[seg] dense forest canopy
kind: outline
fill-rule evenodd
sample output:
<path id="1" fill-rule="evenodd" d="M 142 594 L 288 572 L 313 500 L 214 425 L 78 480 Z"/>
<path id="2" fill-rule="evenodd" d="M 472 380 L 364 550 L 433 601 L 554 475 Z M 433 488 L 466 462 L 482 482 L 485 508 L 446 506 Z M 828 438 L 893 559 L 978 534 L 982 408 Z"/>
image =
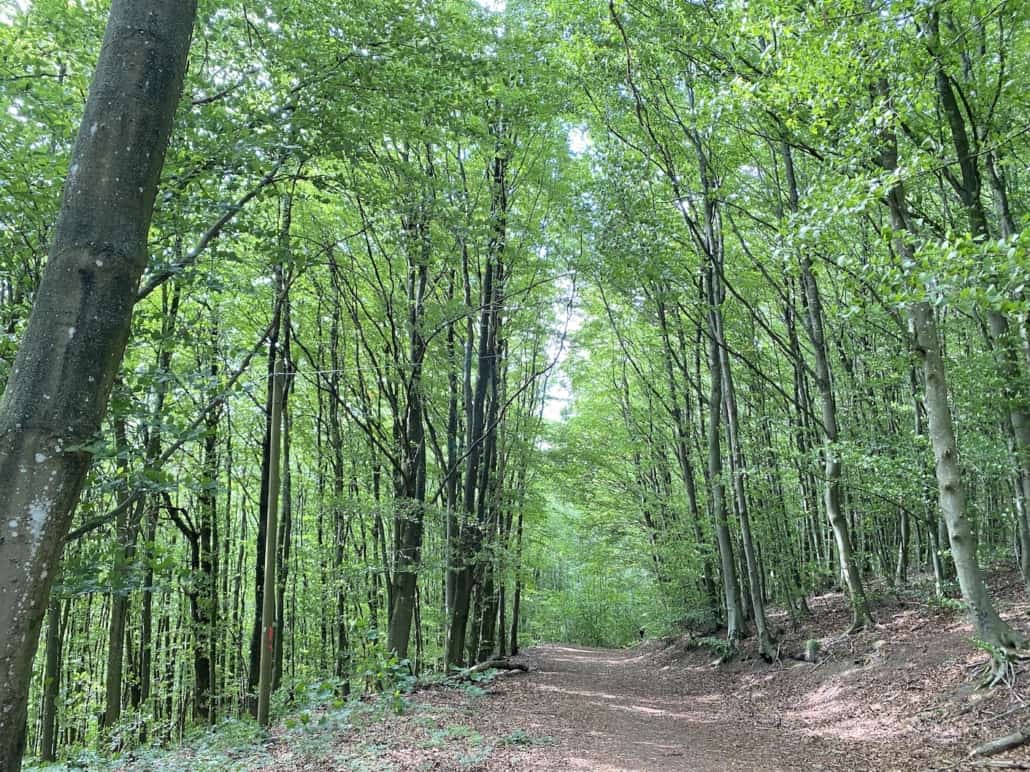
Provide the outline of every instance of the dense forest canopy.
<path id="1" fill-rule="evenodd" d="M 982 566 L 998 558 L 1016 562 L 1030 588 L 1030 348 L 1027 166 L 1030 5 L 1012 0 L 710 1 L 610 0 L 210 2 L 182 0 L 22 0 L 0 4 L 0 449 L 0 624 L 11 633 L 0 646 L 0 768 L 17 769 L 23 752 L 49 760 L 85 747 L 121 748 L 180 739 L 189 728 L 252 712 L 263 722 L 308 688 L 344 698 L 435 670 L 469 666 L 516 651 L 525 639 L 613 645 L 683 627 L 725 638 L 725 654 L 753 634 L 764 657 L 778 656 L 769 605 L 803 616 L 807 598 L 838 585 L 849 593 L 853 631 L 871 623 L 868 588 L 930 575 L 936 595 L 960 597 L 1001 678 L 1028 642 L 996 614 Z"/>

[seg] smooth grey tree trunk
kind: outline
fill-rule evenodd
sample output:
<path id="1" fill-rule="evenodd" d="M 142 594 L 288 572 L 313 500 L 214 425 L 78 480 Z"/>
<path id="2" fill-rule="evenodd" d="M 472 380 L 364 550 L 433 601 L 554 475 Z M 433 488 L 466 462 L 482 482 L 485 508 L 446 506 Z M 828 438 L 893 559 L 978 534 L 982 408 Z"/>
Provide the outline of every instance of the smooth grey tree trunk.
<path id="1" fill-rule="evenodd" d="M 49 592 L 71 517 L 92 459 L 87 448 L 99 430 L 129 334 L 132 309 L 147 260 L 147 236 L 165 152 L 181 90 L 195 15 L 195 0 L 114 0 L 97 66 L 72 156 L 46 271 L 37 292 L 33 310 L 0 406 L 0 583 L 0 770 L 19 771 L 25 744 L 26 702 L 33 658 Z"/>
<path id="2" fill-rule="evenodd" d="M 919 300 L 910 304 L 908 313 L 915 354 L 922 367 L 928 434 L 934 454 L 939 506 L 946 524 L 958 581 L 977 638 L 991 647 L 997 675 L 1001 674 L 1012 649 L 1026 647 L 1026 639 L 1000 618 L 994 606 L 977 557 L 977 538 L 966 513 L 964 488 L 946 377 L 946 370 L 941 351 L 939 330 L 933 309 L 928 300 Z M 902 234 L 918 235 L 909 221 L 904 185 L 899 181 L 888 191 L 887 200 L 892 230 L 898 235 L 893 239 L 895 249 L 904 260 L 913 260 L 913 246 Z M 897 141 L 892 133 L 883 137 L 880 162 L 885 171 L 893 173 L 898 169 Z M 889 99 L 888 87 L 884 81 L 880 86 L 881 95 Z"/>
<path id="3" fill-rule="evenodd" d="M 922 301 L 911 306 L 909 314 L 913 329 L 917 354 L 923 366 L 929 434 L 935 457 L 939 504 L 948 528 L 950 545 L 963 598 L 969 609 L 977 638 L 998 649 L 996 659 L 1009 649 L 1025 647 L 1026 640 L 997 615 L 977 559 L 977 539 L 965 511 L 965 497 L 943 362 L 941 355 L 937 324 L 930 303 Z"/>

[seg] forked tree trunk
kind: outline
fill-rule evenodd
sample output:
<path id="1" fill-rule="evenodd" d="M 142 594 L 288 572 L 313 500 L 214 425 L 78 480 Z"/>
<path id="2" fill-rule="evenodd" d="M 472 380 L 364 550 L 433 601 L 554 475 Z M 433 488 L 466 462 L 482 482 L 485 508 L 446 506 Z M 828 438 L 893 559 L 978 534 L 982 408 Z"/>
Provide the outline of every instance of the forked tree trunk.
<path id="1" fill-rule="evenodd" d="M 131 315 L 147 256 L 147 236 L 163 160 L 181 90 L 195 14 L 195 0 L 114 0 L 92 85 L 72 157 L 47 268 L 37 292 L 34 307 L 0 406 L 0 601 L 0 770 L 19 771 L 25 744 L 26 702 L 33 658 L 52 580 L 76 503 L 92 459 L 86 447 L 99 430 L 129 334 Z"/>

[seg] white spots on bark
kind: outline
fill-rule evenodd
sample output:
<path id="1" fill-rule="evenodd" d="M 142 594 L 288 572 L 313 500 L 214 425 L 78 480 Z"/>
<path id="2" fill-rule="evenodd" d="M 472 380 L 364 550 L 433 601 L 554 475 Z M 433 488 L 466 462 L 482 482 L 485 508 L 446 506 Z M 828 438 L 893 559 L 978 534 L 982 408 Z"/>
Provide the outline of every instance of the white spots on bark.
<path id="1" fill-rule="evenodd" d="M 98 123 L 94 122 L 91 127 L 90 130 L 90 134 L 91 136 L 95 136 L 98 130 Z"/>
<path id="2" fill-rule="evenodd" d="M 41 464 L 45 462 L 48 458 L 44 453 L 39 452 L 35 454 L 34 459 L 37 464 Z"/>
<path id="3" fill-rule="evenodd" d="M 44 526 L 48 515 L 52 506 L 52 502 L 43 496 L 39 496 L 30 503 L 29 510 L 29 524 L 32 552 L 34 553 L 38 547 L 41 540 Z"/>
<path id="4" fill-rule="evenodd" d="M 18 526 L 18 521 L 13 519 L 8 522 L 8 527 L 12 530 L 16 530 Z"/>
<path id="5" fill-rule="evenodd" d="M 76 331 L 76 327 L 72 326 L 68 328 L 68 335 L 69 339 L 70 339 L 74 338 Z"/>
<path id="6" fill-rule="evenodd" d="M 98 259 L 95 261 L 95 265 L 99 268 L 104 266 L 104 261 L 102 260 Z"/>

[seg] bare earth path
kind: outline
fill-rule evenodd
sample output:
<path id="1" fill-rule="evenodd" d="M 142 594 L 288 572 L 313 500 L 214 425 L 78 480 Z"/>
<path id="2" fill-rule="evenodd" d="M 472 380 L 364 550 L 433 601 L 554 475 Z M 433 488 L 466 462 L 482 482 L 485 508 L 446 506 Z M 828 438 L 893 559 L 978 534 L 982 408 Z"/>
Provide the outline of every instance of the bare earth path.
<path id="1" fill-rule="evenodd" d="M 533 758 L 523 758 L 524 769 L 582 769 L 600 772 L 687 770 L 707 771 L 736 770 L 868 769 L 872 761 L 851 743 L 836 741 L 831 743 L 814 736 L 795 732 L 775 715 L 755 715 L 750 703 L 724 691 L 727 682 L 708 667 L 656 669 L 649 656 L 636 650 L 602 650 L 563 646 L 547 646 L 530 650 L 525 657 L 534 671 L 503 686 L 490 705 L 491 712 L 532 735 L 545 734 L 553 740 Z"/>
<path id="2" fill-rule="evenodd" d="M 478 772 L 588 770 L 595 772 L 724 772 L 735 770 L 774 772 L 926 769 L 907 752 L 913 744 L 885 738 L 878 726 L 849 703 L 843 716 L 836 689 L 830 693 L 804 681 L 815 674 L 813 665 L 772 669 L 743 662 L 717 668 L 703 655 L 668 666 L 652 649 L 609 650 L 549 644 L 528 650 L 517 659 L 530 666 L 530 672 L 501 676 L 480 688 L 436 688 L 416 693 L 402 715 L 356 717 L 346 730 L 335 735 L 331 751 L 314 752 L 285 737 L 269 749 L 275 763 L 261 770 L 474 770 Z M 813 709 L 845 731 L 821 732 L 803 718 Z"/>
<path id="3" fill-rule="evenodd" d="M 850 615 L 847 599 L 835 592 L 808 599 L 814 614 L 793 631 L 781 613 L 775 616 L 783 659 L 771 665 L 755 658 L 746 640 L 738 659 L 715 666 L 712 655 L 683 637 L 617 650 L 550 644 L 526 650 L 518 659 L 530 668 L 471 684 L 426 687 L 402 698 L 396 695 L 303 711 L 247 744 L 228 736 L 216 754 L 208 743 L 222 737 L 216 731 L 170 755 L 147 760 L 127 758 L 119 770 L 260 772 L 402 772 L 432 770 L 487 772 L 592 770 L 598 772 L 724 772 L 731 770 L 857 772 L 952 772 L 995 766 L 1030 770 L 1030 744 L 972 767 L 966 753 L 984 742 L 1024 729 L 1030 719 L 1030 664 L 1019 665 L 1016 683 L 988 691 L 977 689 L 976 672 L 988 658 L 971 644 L 972 630 L 963 616 L 912 597 L 883 596 L 876 608 L 877 625 L 852 635 L 840 635 Z M 995 586 L 1003 588 L 1002 613 L 1022 630 L 1030 619 L 1030 606 L 1017 573 L 995 575 Z M 799 662 L 789 657 L 814 639 L 820 643 L 818 663 Z"/>

